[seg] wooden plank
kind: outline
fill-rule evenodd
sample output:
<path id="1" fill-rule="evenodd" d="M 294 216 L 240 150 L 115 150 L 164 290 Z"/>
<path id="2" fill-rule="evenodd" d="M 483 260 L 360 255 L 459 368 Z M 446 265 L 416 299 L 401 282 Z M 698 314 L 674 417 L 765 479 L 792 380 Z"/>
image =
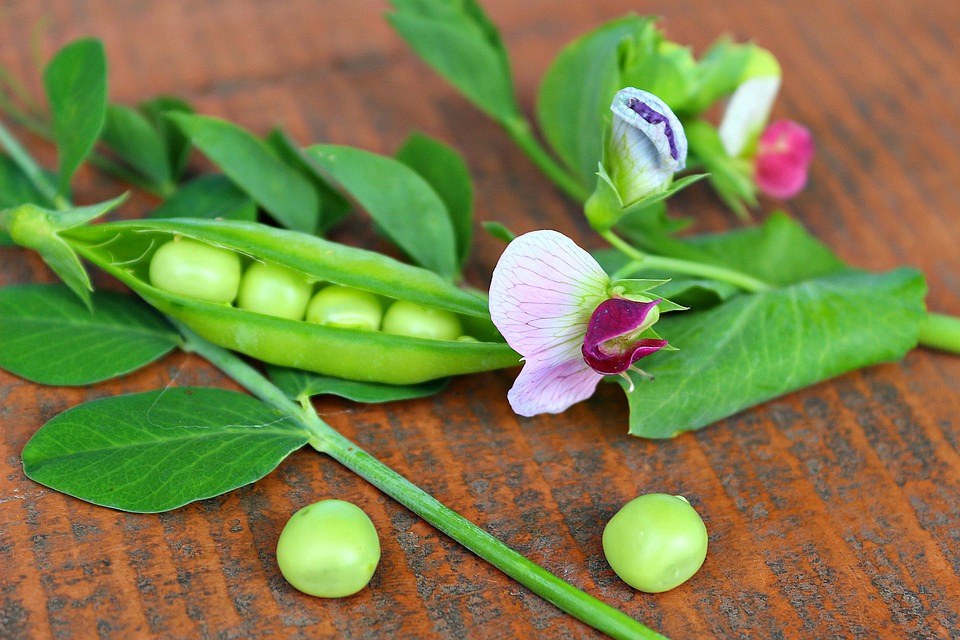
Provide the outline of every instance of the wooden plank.
<path id="1" fill-rule="evenodd" d="M 960 359 L 920 349 L 898 364 L 874 367 L 801 391 L 670 441 L 644 441 L 626 435 L 627 405 L 613 384 L 561 415 L 519 419 L 504 402 L 514 371 L 459 378 L 438 398 L 373 407 L 326 399 L 317 403 L 331 424 L 445 502 L 548 569 L 672 637 L 952 637 L 960 625 Z M 302 450 L 254 485 L 162 515 L 125 514 L 91 506 L 36 485 L 24 477 L 18 455 L 32 433 L 55 414 L 92 398 L 177 384 L 232 385 L 198 358 L 177 353 L 136 374 L 81 390 L 42 388 L 0 371 L 0 638 L 254 638 L 591 638 L 597 635 L 483 563 L 328 458 Z M 758 42 L 779 56 L 786 76 L 775 116 L 796 119 L 812 128 L 818 149 L 807 191 L 783 206 L 846 259 L 869 269 L 916 265 L 929 276 L 929 308 L 960 315 L 960 81 L 954 71 L 960 39 L 960 2 L 883 0 L 788 0 L 766 3 L 713 0 L 660 4 L 607 0 L 580 2 L 484 0 L 511 53 L 522 107 L 531 112 L 538 79 L 561 46 L 586 30 L 629 11 L 660 13 L 670 36 L 702 50 L 721 32 Z M 32 56 L 33 30 L 44 58 L 75 36 L 102 36 L 110 60 L 111 97 L 129 104 L 163 93 L 182 95 L 205 111 L 263 133 L 279 122 L 300 142 L 340 143 L 391 154 L 413 129 L 439 137 L 462 151 L 475 178 L 477 217 L 502 221 L 517 231 L 553 227 L 590 246 L 600 246 L 574 207 L 520 155 L 503 133 L 422 65 L 381 19 L 385 1 L 234 0 L 230 2 L 7 0 L 0 9 L 0 62 L 41 95 Z M 628 499 L 647 491 L 682 493 L 701 511 L 710 532 L 710 554 L 701 572 L 685 586 L 657 596 L 636 593 L 617 579 L 604 562 L 599 537 L 606 520 Z M 369 588 L 348 599 L 318 601 L 285 584 L 274 563 L 276 537 L 295 509 L 328 496 L 351 500 L 367 510 L 380 532 L 384 558 Z M 676 198 L 677 212 L 696 217 L 701 229 L 724 229 L 738 224 L 701 184 Z M 34 255 L 0 247 L 0 285 L 52 279 Z M 480 234 L 467 275 L 483 287 L 503 245 Z M 76 197 L 85 203 L 114 195 L 125 187 L 83 169 Z M 348 223 L 339 238 L 365 245 L 374 241 L 366 221 Z M 46 162 L 54 159 L 48 144 L 27 135 L 27 146 Z M 155 201 L 138 195 L 132 207 L 144 211 Z"/>

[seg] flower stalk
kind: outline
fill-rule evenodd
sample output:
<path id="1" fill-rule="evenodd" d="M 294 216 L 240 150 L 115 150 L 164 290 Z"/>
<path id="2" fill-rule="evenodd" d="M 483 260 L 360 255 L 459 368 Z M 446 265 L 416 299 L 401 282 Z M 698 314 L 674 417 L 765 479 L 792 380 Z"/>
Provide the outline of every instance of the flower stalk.
<path id="1" fill-rule="evenodd" d="M 556 162 L 553 158 L 542 146 L 533 134 L 530 124 L 522 118 L 516 118 L 504 123 L 504 128 L 514 141 L 528 157 L 559 189 L 579 203 L 585 202 L 590 194 L 586 188 L 564 168 Z"/>
<path id="2" fill-rule="evenodd" d="M 362 449 L 323 421 L 309 403 L 299 404 L 289 398 L 258 371 L 229 351 L 207 342 L 182 325 L 174 321 L 183 338 L 182 350 L 202 356 L 258 398 L 294 418 L 300 427 L 310 433 L 310 445 L 319 452 L 327 454 L 415 513 L 436 528 L 538 595 L 567 613 L 612 638 L 623 639 L 661 639 L 665 637 L 623 613 L 569 584 L 512 549 L 501 541 L 449 508 Z"/>
<path id="3" fill-rule="evenodd" d="M 707 278 L 732 284 L 749 293 L 755 293 L 772 289 L 770 284 L 742 272 L 720 266 L 680 259 L 648 254 L 631 245 L 609 230 L 599 234 L 608 242 L 626 256 L 632 260 L 633 271 L 640 269 L 663 269 L 668 271 Z"/>

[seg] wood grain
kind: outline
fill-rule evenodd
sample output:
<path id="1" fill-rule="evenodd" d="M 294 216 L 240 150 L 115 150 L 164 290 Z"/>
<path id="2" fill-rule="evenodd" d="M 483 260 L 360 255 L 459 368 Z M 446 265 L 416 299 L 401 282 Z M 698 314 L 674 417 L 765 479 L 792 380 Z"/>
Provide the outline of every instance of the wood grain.
<path id="1" fill-rule="evenodd" d="M 372 407 L 326 399 L 318 404 L 331 424 L 455 509 L 565 579 L 675 638 L 960 637 L 960 359 L 919 349 L 902 362 L 856 372 L 757 407 L 693 434 L 655 443 L 626 436 L 627 405 L 612 385 L 562 415 L 519 419 L 504 402 L 514 371 L 458 379 L 438 398 Z M 302 450 L 254 485 L 162 515 L 132 515 L 95 507 L 36 485 L 24 477 L 18 455 L 33 432 L 60 411 L 92 398 L 177 384 L 231 385 L 198 358 L 176 353 L 133 375 L 85 389 L 42 388 L 0 371 L 0 638 L 594 638 L 595 634 L 491 568 L 332 461 Z M 846 259 L 868 269 L 916 265 L 929 277 L 929 308 L 960 315 L 960 78 L 955 70 L 960 37 L 960 3 L 931 0 L 827 0 L 643 2 L 631 1 L 484 0 L 510 51 L 522 107 L 531 111 L 538 80 L 559 48 L 578 34 L 629 11 L 660 14 L 670 36 L 701 51 L 720 33 L 758 41 L 778 55 L 786 74 L 775 116 L 796 119 L 812 128 L 818 150 L 808 190 L 784 207 Z M 548 184 L 500 131 L 421 64 L 380 18 L 386 3 L 372 0 L 214 0 L 210 1 L 6 0 L 0 6 L 0 63 L 40 94 L 34 50 L 44 59 L 75 36 L 99 35 L 109 55 L 111 99 L 129 104 L 162 93 L 183 95 L 205 113 L 226 117 L 260 133 L 280 122 L 300 141 L 342 143 L 390 154 L 413 129 L 439 137 L 463 151 L 476 182 L 478 219 L 503 221 L 518 232 L 550 226 L 598 247 L 574 206 Z M 685 494 L 700 511 L 711 533 L 708 562 L 692 581 L 669 593 L 645 596 L 624 586 L 605 565 L 599 544 L 603 523 L 628 499 L 650 490 Z M 276 537 L 295 509 L 327 496 L 355 501 L 369 513 L 380 531 L 384 558 L 370 587 L 352 598 L 328 601 L 307 597 L 286 586 L 274 563 Z M 675 209 L 708 231 L 737 225 L 705 188 L 698 184 L 675 200 Z M 0 247 L 0 285 L 53 279 L 34 255 Z M 111 196 L 125 187 L 84 168 L 76 195 L 84 203 Z M 468 277 L 485 286 L 502 245 L 480 236 Z M 367 222 L 357 218 L 338 239 L 364 244 L 375 243 Z M 26 143 L 44 162 L 55 160 L 49 144 L 27 135 Z M 130 210 L 143 212 L 155 202 L 137 195 Z"/>

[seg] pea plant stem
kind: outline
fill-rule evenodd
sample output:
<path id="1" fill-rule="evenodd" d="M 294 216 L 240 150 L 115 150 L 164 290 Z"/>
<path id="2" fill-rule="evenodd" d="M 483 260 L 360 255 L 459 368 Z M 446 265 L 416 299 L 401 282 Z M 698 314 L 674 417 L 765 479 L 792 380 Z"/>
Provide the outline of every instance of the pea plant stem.
<path id="1" fill-rule="evenodd" d="M 938 313 L 928 313 L 921 322 L 919 338 L 919 344 L 925 346 L 953 353 L 960 354 L 960 318 Z"/>
<path id="2" fill-rule="evenodd" d="M 503 123 L 505 129 L 513 140 L 538 168 L 561 190 L 579 203 L 584 203 L 590 194 L 587 188 L 558 163 L 553 158 L 542 146 L 535 136 L 528 121 L 521 117 L 516 117 Z"/>
<path id="3" fill-rule="evenodd" d="M 633 261 L 634 268 L 661 269 L 678 273 L 703 277 L 732 284 L 747 292 L 754 293 L 768 290 L 772 288 L 770 284 L 739 271 L 715 265 L 687 260 L 648 254 L 632 246 L 611 231 L 607 230 L 599 234 L 613 246 Z"/>
<path id="4" fill-rule="evenodd" d="M 541 597 L 576 618 L 613 638 L 622 639 L 663 639 L 663 636 L 623 613 L 569 584 L 512 549 L 501 541 L 449 508 L 359 447 L 323 421 L 308 403 L 302 406 L 289 398 L 257 370 L 227 350 L 207 342 L 179 323 L 174 321 L 183 338 L 182 350 L 202 356 L 254 395 L 275 408 L 292 416 L 310 435 L 310 444 L 315 449 L 330 456 L 412 511 L 427 522 Z"/>

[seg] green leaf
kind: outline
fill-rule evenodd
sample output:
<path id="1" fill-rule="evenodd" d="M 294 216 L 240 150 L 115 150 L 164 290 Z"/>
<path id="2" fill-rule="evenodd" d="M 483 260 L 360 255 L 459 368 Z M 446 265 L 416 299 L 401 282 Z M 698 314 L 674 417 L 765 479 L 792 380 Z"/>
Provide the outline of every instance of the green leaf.
<path id="1" fill-rule="evenodd" d="M 171 180 L 171 172 L 164 140 L 147 118 L 137 111 L 121 105 L 112 104 L 107 107 L 105 124 L 100 137 L 101 141 L 113 151 L 123 161 L 149 180 L 152 185 L 167 188 Z"/>
<path id="2" fill-rule="evenodd" d="M 154 127 L 163 141 L 167 156 L 169 171 L 172 180 L 177 181 L 185 169 L 190 153 L 190 142 L 188 137 L 176 126 L 167 119 L 166 113 L 180 113 L 193 114 L 193 108 L 186 102 L 179 98 L 171 96 L 159 96 L 139 104 L 138 108 Z"/>
<path id="3" fill-rule="evenodd" d="M 484 221 L 482 224 L 483 229 L 491 236 L 507 244 L 517 237 L 517 234 L 515 233 L 502 223 L 497 221 Z"/>
<path id="4" fill-rule="evenodd" d="M 90 384 L 131 372 L 165 355 L 178 344 L 178 335 L 158 314 L 132 297 L 110 292 L 95 292 L 92 297 L 92 312 L 64 286 L 32 284 L 0 287 L 0 367 L 29 380 L 42 384 L 74 386 Z"/>
<path id="5" fill-rule="evenodd" d="M 86 38 L 72 42 L 59 51 L 48 64 L 44 72 L 44 84 L 52 118 L 53 136 L 58 148 L 59 166 L 58 190 L 61 195 L 67 193 L 73 174 L 92 149 L 104 124 L 107 100 L 106 60 L 102 43 L 95 38 Z"/>
<path id="6" fill-rule="evenodd" d="M 288 417 L 252 397 L 221 389 L 183 387 L 98 399 L 71 409 L 48 421 L 25 446 L 22 456 L 25 474 L 36 482 L 92 503 L 126 511 L 144 513 L 166 511 L 200 499 L 212 497 L 250 483 L 270 473 L 288 454 L 306 444 L 309 434 Z"/>
<path id="7" fill-rule="evenodd" d="M 474 0 L 389 0 L 396 10 L 386 15 L 390 24 L 421 58 L 463 93 L 470 101 L 497 121 L 504 123 L 521 117 L 514 93 L 508 57 L 497 30 Z"/>
<path id="8" fill-rule="evenodd" d="M 419 133 L 415 133 L 409 136 L 395 156 L 399 161 L 411 168 L 424 178 L 445 203 L 455 234 L 458 258 L 458 266 L 462 267 L 469 255 L 471 249 L 473 230 L 473 188 L 468 168 L 462 156 L 453 149 L 439 141 Z"/>
<path id="9" fill-rule="evenodd" d="M 31 180 L 9 156 L 0 154 L 0 209 L 12 207 L 27 203 L 31 203 L 41 205 L 47 203 L 46 199 L 36 188 Z"/>
<path id="10" fill-rule="evenodd" d="M 296 400 L 321 395 L 334 395 L 358 402 L 369 403 L 380 403 L 427 397 L 434 395 L 444 389 L 449 381 L 445 378 L 414 385 L 394 385 L 357 381 L 321 375 L 297 369 L 269 366 L 267 370 L 270 379 L 289 397 Z"/>
<path id="11" fill-rule="evenodd" d="M 167 199 L 158 207 L 149 213 L 149 218 L 177 218 L 181 217 L 216 218 L 254 221 L 257 216 L 257 207 L 255 202 L 226 176 L 217 174 L 210 174 L 201 176 L 183 184 Z"/>
<path id="12" fill-rule="evenodd" d="M 651 382 L 631 373 L 636 388 L 628 394 L 631 434 L 662 439 L 703 427 L 746 408 L 852 370 L 882 362 L 898 360 L 917 343 L 920 323 L 925 314 L 923 299 L 926 289 L 922 275 L 907 268 L 880 274 L 845 272 L 758 294 L 739 296 L 704 312 L 671 314 L 660 319 L 656 330 L 680 351 L 654 354 L 641 363 L 656 378 Z"/>
<path id="13" fill-rule="evenodd" d="M 609 23 L 581 37 L 565 47 L 549 67 L 540 85 L 536 107 L 538 123 L 544 135 L 557 154 L 590 190 L 595 185 L 597 166 L 602 159 L 603 137 L 611 103 L 616 92 L 621 88 L 620 55 L 622 47 L 634 39 L 642 37 L 651 24 L 651 19 L 634 16 L 628 16 Z"/>
<path id="14" fill-rule="evenodd" d="M 299 171 L 310 180 L 316 190 L 321 205 L 319 231 L 324 234 L 337 225 L 350 211 L 352 207 L 349 201 L 334 188 L 310 161 L 297 144 L 281 129 L 276 128 L 267 136 L 267 142 L 282 160 Z"/>
<path id="15" fill-rule="evenodd" d="M 312 184 L 297 171 L 281 160 L 266 143 L 236 125 L 213 117 L 170 112 L 169 116 L 204 154 L 214 162 L 230 179 L 285 227 L 307 233 L 314 233 L 318 225 L 320 204 Z"/>
<path id="16" fill-rule="evenodd" d="M 393 241 L 417 263 L 447 278 L 453 278 L 457 271 L 456 240 L 452 224 L 444 203 L 428 183 L 413 170 L 396 160 L 359 149 L 336 145 L 314 145 L 305 150 L 310 159 L 330 175 L 347 192 L 355 198 Z"/>
<path id="17" fill-rule="evenodd" d="M 724 37 L 717 40 L 698 62 L 698 81 L 690 96 L 690 100 L 684 106 L 684 116 L 697 115 L 706 110 L 718 100 L 732 93 L 740 83 L 745 70 L 753 55 L 754 44 L 736 44 L 728 38 Z"/>
<path id="18" fill-rule="evenodd" d="M 684 47 L 665 39 L 661 32 L 651 28 L 651 37 L 642 44 L 647 46 L 637 48 L 622 66 L 621 86 L 626 87 L 633 87 L 645 90 L 657 96 L 667 104 L 677 113 L 683 112 L 691 95 L 695 91 L 700 70 L 689 47 Z"/>
<path id="19" fill-rule="evenodd" d="M 689 245 L 697 250 L 697 257 L 708 262 L 742 271 L 774 285 L 783 286 L 845 271 L 849 268 L 827 247 L 803 228 L 800 224 L 782 212 L 775 212 L 769 216 L 763 225 L 724 233 L 712 234 L 690 238 Z"/>

